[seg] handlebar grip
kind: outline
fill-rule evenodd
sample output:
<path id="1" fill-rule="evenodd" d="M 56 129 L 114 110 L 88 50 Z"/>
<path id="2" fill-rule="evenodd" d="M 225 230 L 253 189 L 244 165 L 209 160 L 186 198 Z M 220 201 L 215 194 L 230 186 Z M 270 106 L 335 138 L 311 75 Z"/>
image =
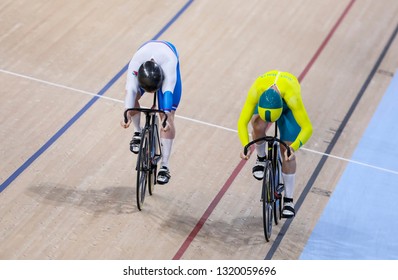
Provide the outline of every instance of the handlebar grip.
<path id="1" fill-rule="evenodd" d="M 245 146 L 244 149 L 244 155 L 246 156 L 248 152 L 248 146 Z"/>
<path id="2" fill-rule="evenodd" d="M 168 118 L 167 113 L 163 111 L 159 111 L 159 113 L 162 113 L 164 117 L 162 124 L 162 127 L 165 128 L 167 124 L 167 120 Z"/>
<path id="3" fill-rule="evenodd" d="M 290 146 L 287 146 L 287 156 L 290 157 L 291 155 L 291 151 L 290 148 L 291 150 Z"/>
<path id="4" fill-rule="evenodd" d="M 124 123 L 126 124 L 128 121 L 127 114 L 128 110 L 125 110 L 123 116 L 124 114 Z"/>

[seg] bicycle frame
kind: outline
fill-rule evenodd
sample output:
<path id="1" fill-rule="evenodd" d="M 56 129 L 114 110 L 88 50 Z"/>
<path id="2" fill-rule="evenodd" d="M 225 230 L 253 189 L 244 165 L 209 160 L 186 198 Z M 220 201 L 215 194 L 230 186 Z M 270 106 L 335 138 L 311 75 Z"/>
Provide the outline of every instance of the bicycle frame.
<path id="1" fill-rule="evenodd" d="M 145 114 L 145 124 L 142 130 L 140 149 L 138 154 L 136 167 L 137 175 L 137 206 L 140 211 L 144 202 L 147 184 L 148 186 L 149 194 L 152 195 L 153 187 L 156 183 L 155 177 L 157 170 L 157 165 L 162 156 L 162 150 L 158 126 L 158 119 L 157 114 L 161 113 L 165 116 L 161 125 L 165 128 L 167 120 L 167 116 L 165 112 L 161 110 L 155 109 L 156 105 L 156 95 L 155 93 L 152 108 L 130 108 L 125 110 L 124 115 L 124 122 L 127 123 L 128 121 L 127 113 L 130 111 L 136 111 Z"/>

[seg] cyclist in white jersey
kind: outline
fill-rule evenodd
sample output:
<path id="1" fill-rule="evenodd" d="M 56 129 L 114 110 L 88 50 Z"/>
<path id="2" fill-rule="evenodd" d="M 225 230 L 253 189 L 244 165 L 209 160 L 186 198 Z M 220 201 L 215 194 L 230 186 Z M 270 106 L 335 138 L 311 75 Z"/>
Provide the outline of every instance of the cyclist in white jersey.
<path id="1" fill-rule="evenodd" d="M 182 91 L 182 86 L 179 62 L 179 55 L 174 45 L 166 41 L 152 40 L 143 44 L 134 55 L 129 64 L 127 74 L 125 105 L 125 109 L 136 107 L 140 107 L 139 101 L 145 92 L 157 94 L 158 100 L 158 108 L 166 112 L 168 118 L 166 126 L 161 128 L 160 136 L 163 149 L 163 155 L 160 169 L 158 173 L 157 180 L 158 184 L 164 184 L 168 183 L 171 177 L 169 169 L 169 158 L 171 153 L 173 141 L 175 139 L 176 131 L 174 123 L 175 112 L 180 102 Z M 121 122 L 122 128 L 128 128 L 132 122 L 134 129 L 134 134 L 130 144 L 130 150 L 134 153 L 138 153 L 140 141 L 141 125 L 141 114 L 136 111 L 129 111 L 127 123 Z"/>

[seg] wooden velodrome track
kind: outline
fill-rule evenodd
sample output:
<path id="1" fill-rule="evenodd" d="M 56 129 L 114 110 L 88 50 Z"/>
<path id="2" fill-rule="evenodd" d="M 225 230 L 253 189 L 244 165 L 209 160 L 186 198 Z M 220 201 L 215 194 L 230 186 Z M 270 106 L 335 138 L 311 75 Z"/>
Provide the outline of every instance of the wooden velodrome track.
<path id="1" fill-rule="evenodd" d="M 239 1 L 211 0 L 86 1 L 2 0 L 0 4 L 0 184 L 0 259 L 297 259 L 332 192 L 350 157 L 398 66 L 398 40 L 394 38 L 397 26 L 398 2 L 394 0 L 324 0 L 282 1 L 260 0 Z M 295 198 L 298 212 L 296 217 L 275 227 L 271 242 L 265 243 L 262 230 L 260 196 L 260 184 L 250 175 L 255 156 L 246 163 L 239 159 L 241 148 L 236 131 L 236 123 L 248 89 L 257 76 L 270 69 L 289 71 L 298 76 L 302 84 L 302 96 L 314 127 L 313 138 L 297 153 L 298 163 Z M 119 124 L 122 117 L 125 79 L 124 68 L 139 45 L 153 38 L 172 41 L 180 52 L 183 86 L 183 97 L 176 117 L 177 135 L 171 159 L 172 180 L 167 186 L 158 186 L 153 196 L 147 198 L 143 212 L 138 211 L 135 200 L 135 156 L 129 152 L 128 144 L 133 130 L 123 130 Z"/>

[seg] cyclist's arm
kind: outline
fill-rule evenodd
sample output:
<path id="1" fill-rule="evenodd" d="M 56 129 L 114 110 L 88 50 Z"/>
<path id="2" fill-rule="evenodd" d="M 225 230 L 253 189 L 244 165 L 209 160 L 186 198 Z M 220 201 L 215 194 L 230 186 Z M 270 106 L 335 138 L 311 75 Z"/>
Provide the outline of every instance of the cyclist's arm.
<path id="1" fill-rule="evenodd" d="M 286 101 L 288 106 L 292 111 L 294 117 L 301 129 L 296 139 L 290 146 L 296 151 L 309 140 L 312 134 L 313 129 L 312 124 L 309 118 L 300 96 L 295 96 Z"/>
<path id="2" fill-rule="evenodd" d="M 250 89 L 243 107 L 237 124 L 238 130 L 238 135 L 240 139 L 242 146 L 246 146 L 249 142 L 249 138 L 248 125 L 253 115 L 256 106 L 258 101 L 256 97 L 257 95 L 257 91 L 254 85 L 250 88 Z"/>
<path id="3" fill-rule="evenodd" d="M 177 79 L 177 67 L 178 61 L 176 56 L 175 58 L 175 55 L 168 57 L 167 61 L 160 63 L 160 65 L 164 73 L 164 80 L 162 86 L 162 90 L 165 94 L 168 91 L 173 92 L 176 85 Z"/>
<path id="4" fill-rule="evenodd" d="M 125 101 L 124 100 L 125 109 L 133 108 L 135 103 L 135 101 L 137 94 L 135 91 L 131 90 L 126 90 Z"/>
<path id="5" fill-rule="evenodd" d="M 173 100 L 173 93 L 176 86 L 177 80 L 177 73 L 176 69 L 177 69 L 178 60 L 174 53 L 173 54 L 169 56 L 165 62 L 161 63 L 161 66 L 164 73 L 165 78 L 162 85 L 163 98 L 163 102 L 162 106 L 164 111 L 169 112 L 172 110 Z"/>
<path id="6" fill-rule="evenodd" d="M 125 88 L 126 92 L 125 101 L 125 107 L 126 109 L 134 107 L 136 98 L 137 97 L 139 86 L 138 88 L 137 70 L 141 64 L 141 61 L 137 60 L 134 56 L 133 58 L 129 63 L 127 74 L 126 84 Z"/>
<path id="7" fill-rule="evenodd" d="M 167 91 L 163 93 L 163 102 L 162 107 L 165 112 L 171 112 L 173 103 L 173 98 L 172 93 L 171 91 Z"/>

